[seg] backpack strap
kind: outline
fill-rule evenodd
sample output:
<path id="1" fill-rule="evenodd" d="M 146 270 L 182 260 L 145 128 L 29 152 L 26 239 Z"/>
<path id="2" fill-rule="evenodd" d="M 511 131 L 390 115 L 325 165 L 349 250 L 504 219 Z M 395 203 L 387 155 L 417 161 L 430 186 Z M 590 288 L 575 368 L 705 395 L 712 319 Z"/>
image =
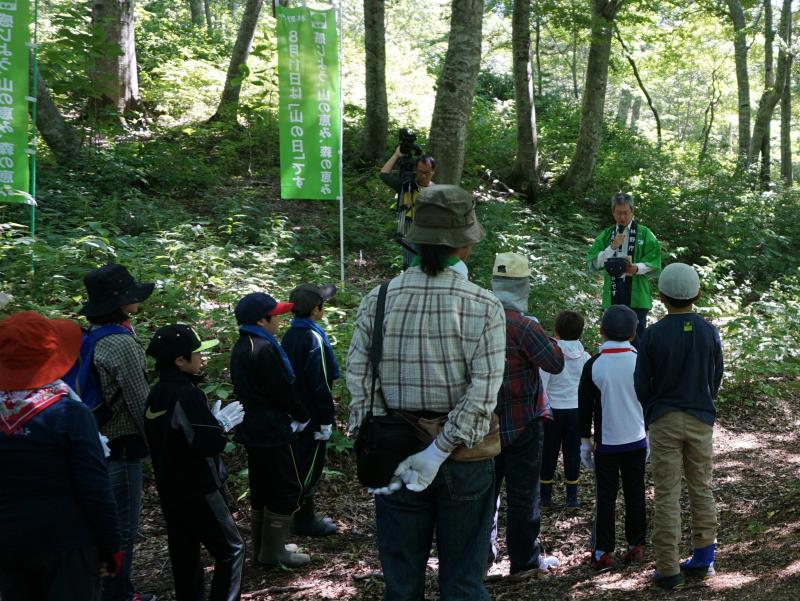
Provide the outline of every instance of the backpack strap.
<path id="1" fill-rule="evenodd" d="M 372 369 L 372 380 L 370 402 L 370 407 L 367 415 L 372 415 L 374 404 L 377 376 L 378 378 L 378 369 L 382 358 L 383 346 L 383 324 L 385 312 L 385 304 L 389 282 L 387 281 L 382 284 L 379 290 L 376 308 L 375 318 L 373 326 L 371 347 L 369 355 Z M 388 407 L 382 398 L 386 410 L 388 413 Z"/>

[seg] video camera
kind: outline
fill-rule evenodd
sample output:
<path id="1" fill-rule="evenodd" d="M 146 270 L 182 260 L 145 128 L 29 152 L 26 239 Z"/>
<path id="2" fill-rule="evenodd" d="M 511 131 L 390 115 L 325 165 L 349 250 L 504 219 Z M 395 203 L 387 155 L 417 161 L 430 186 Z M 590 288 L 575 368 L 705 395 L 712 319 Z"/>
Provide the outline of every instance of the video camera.
<path id="1" fill-rule="evenodd" d="M 406 128 L 401 128 L 398 135 L 399 149 L 401 155 L 397 162 L 397 166 L 401 180 L 405 184 L 413 182 L 415 178 L 415 171 L 417 159 L 422 155 L 422 148 L 416 143 L 417 135 L 412 131 Z"/>

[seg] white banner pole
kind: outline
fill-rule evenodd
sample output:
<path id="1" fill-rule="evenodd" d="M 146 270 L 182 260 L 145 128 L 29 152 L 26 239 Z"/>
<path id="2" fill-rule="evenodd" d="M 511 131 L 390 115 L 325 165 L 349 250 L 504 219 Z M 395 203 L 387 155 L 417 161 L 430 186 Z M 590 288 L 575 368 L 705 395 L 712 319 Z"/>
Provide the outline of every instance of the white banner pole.
<path id="1" fill-rule="evenodd" d="M 344 207 L 343 198 L 344 194 L 343 179 L 343 131 L 344 129 L 342 88 L 343 90 L 342 69 L 343 58 L 342 51 L 342 41 L 343 37 L 342 20 L 342 7 L 340 2 L 333 1 L 337 16 L 339 55 L 338 65 L 339 67 L 339 102 L 340 116 L 339 139 L 339 220 L 340 246 L 340 282 L 343 288 L 345 284 L 345 259 L 344 236 Z"/>

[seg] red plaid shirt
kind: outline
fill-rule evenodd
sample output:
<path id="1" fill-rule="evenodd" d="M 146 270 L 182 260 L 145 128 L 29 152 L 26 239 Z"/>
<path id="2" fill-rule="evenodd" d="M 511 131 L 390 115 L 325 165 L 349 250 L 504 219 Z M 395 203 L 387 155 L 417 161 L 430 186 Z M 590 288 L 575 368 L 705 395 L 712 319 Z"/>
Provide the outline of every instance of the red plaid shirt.
<path id="1" fill-rule="evenodd" d="M 552 420 L 552 413 L 541 385 L 538 369 L 555 374 L 560 373 L 564 365 L 564 357 L 556 341 L 548 336 L 539 323 L 516 311 L 506 309 L 506 360 L 503 383 L 498 393 L 498 400 L 495 412 L 499 415 L 501 442 L 503 447 L 510 445 L 529 423 L 538 418 Z"/>

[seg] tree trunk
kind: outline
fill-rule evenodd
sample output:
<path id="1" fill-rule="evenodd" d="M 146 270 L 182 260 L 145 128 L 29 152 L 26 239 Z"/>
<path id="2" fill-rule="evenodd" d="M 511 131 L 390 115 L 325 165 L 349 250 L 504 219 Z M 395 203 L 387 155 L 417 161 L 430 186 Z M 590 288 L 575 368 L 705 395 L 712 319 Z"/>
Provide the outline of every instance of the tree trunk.
<path id="1" fill-rule="evenodd" d="M 631 67 L 640 89 L 647 101 L 656 122 L 657 132 L 657 143 L 660 147 L 662 140 L 662 128 L 659 114 L 648 91 L 645 86 L 633 57 L 624 42 L 618 29 L 615 28 L 616 37 L 620 44 Z"/>
<path id="2" fill-rule="evenodd" d="M 437 163 L 437 182 L 445 184 L 460 184 L 465 154 L 467 127 L 472 105 L 477 77 L 479 71 L 481 55 L 483 0 L 452 0 L 452 7 L 448 48 L 441 74 L 437 83 L 437 91 L 431 125 L 429 145 Z"/>
<path id="3" fill-rule="evenodd" d="M 36 96 L 37 100 L 36 126 L 42 137 L 60 164 L 67 164 L 77 160 L 81 147 L 81 143 L 73 127 L 66 122 L 50 96 L 45 82 L 38 72 Z M 33 63 L 31 60 L 31 77 Z"/>
<path id="4" fill-rule="evenodd" d="M 740 0 L 727 0 L 728 7 L 734 30 L 735 71 L 736 71 L 738 103 L 738 140 L 739 168 L 747 167 L 750 142 L 750 124 L 751 116 L 749 78 L 747 60 L 748 50 L 746 36 L 746 24 L 743 9 Z"/>
<path id="5" fill-rule="evenodd" d="M 625 87 L 621 91 L 617 109 L 616 120 L 618 125 L 624 127 L 627 122 L 633 98 L 629 90 Z"/>
<path id="6" fill-rule="evenodd" d="M 516 115 L 516 130 L 517 152 L 510 179 L 512 186 L 525 192 L 530 200 L 534 200 L 538 189 L 538 141 L 535 108 L 533 100 L 530 27 L 530 0 L 514 0 L 512 17 L 512 43 L 513 69 Z"/>
<path id="7" fill-rule="evenodd" d="M 580 96 L 577 75 L 577 60 L 578 38 L 578 30 L 574 26 L 572 34 L 572 44 L 571 61 L 570 65 L 572 78 L 573 90 L 574 98 L 577 100 Z"/>
<path id="8" fill-rule="evenodd" d="M 537 95 L 541 97 L 542 96 L 543 82 L 543 77 L 541 65 L 541 16 L 537 14 L 535 31 L 536 35 L 535 40 L 535 55 L 537 79 Z M 528 17 L 528 29 L 530 25 Z M 531 38 L 528 34 L 528 40 Z M 528 50 L 528 54 L 530 54 L 530 50 Z M 530 62 L 530 58 L 528 58 L 528 62 Z M 530 2 L 527 3 L 530 7 Z M 530 41 L 527 45 L 530 46 Z"/>
<path id="9" fill-rule="evenodd" d="M 191 17 L 192 24 L 197 27 L 202 27 L 204 24 L 204 4 L 203 0 L 189 0 L 190 9 Z"/>
<path id="10" fill-rule="evenodd" d="M 204 8 L 204 12 L 207 29 L 210 34 L 213 30 L 213 24 L 211 12 L 210 1 L 208 0 L 203 0 Z"/>
<path id="11" fill-rule="evenodd" d="M 366 101 L 365 122 L 360 155 L 365 162 L 372 163 L 382 158 L 386 148 L 388 123 L 388 109 L 385 72 L 386 64 L 385 39 L 385 0 L 364 0 L 365 77 Z"/>
<path id="12" fill-rule="evenodd" d="M 773 26 L 772 0 L 764 0 L 764 59 L 765 63 L 764 72 L 765 90 L 775 86 L 775 79 L 773 53 L 773 46 L 775 34 Z M 761 155 L 760 178 L 762 186 L 766 186 L 770 180 L 771 152 L 771 118 L 766 124 L 765 134 L 762 140 L 761 147 Z"/>
<path id="13" fill-rule="evenodd" d="M 591 40 L 586 73 L 582 103 L 581 122 L 576 148 L 569 168 L 560 183 L 562 189 L 584 191 L 590 182 L 602 136 L 602 132 L 607 85 L 613 21 L 624 0 L 591 0 Z"/>
<path id="14" fill-rule="evenodd" d="M 226 120 L 235 121 L 237 116 L 242 82 L 245 76 L 243 70 L 245 68 L 264 0 L 247 0 L 244 10 L 240 27 L 233 50 L 220 103 L 215 114 L 209 120 Z"/>
<path id="15" fill-rule="evenodd" d="M 781 128 L 780 132 L 781 146 L 781 178 L 787 186 L 791 186 L 793 182 L 792 149 L 791 138 L 791 119 L 792 115 L 791 100 L 791 94 L 792 90 L 791 81 L 791 76 L 793 59 L 791 55 L 788 60 L 788 78 L 781 99 Z"/>
<path id="16" fill-rule="evenodd" d="M 783 0 L 778 32 L 782 41 L 778 57 L 774 80 L 774 85 L 765 88 L 759 103 L 751 137 L 747 165 L 755 163 L 769 135 L 769 126 L 774 109 L 781 97 L 788 78 L 788 55 L 786 51 L 791 23 L 791 0 Z"/>
<path id="17" fill-rule="evenodd" d="M 638 128 L 638 122 L 640 115 L 642 100 L 640 96 L 636 96 L 631 112 L 630 128 L 633 132 L 637 132 Z"/>
<path id="18" fill-rule="evenodd" d="M 136 107 L 139 93 L 134 31 L 134 0 L 92 0 L 92 23 L 101 33 L 104 44 L 120 52 L 103 52 L 94 62 L 91 71 L 93 85 L 101 104 L 112 107 L 122 114 Z"/>
<path id="19" fill-rule="evenodd" d="M 704 161 L 708 148 L 710 137 L 714 122 L 716 107 L 721 98 L 722 93 L 718 85 L 718 68 L 712 72 L 712 82 L 711 97 L 704 113 L 704 124 L 702 134 L 702 145 L 698 162 L 701 163 Z"/>

